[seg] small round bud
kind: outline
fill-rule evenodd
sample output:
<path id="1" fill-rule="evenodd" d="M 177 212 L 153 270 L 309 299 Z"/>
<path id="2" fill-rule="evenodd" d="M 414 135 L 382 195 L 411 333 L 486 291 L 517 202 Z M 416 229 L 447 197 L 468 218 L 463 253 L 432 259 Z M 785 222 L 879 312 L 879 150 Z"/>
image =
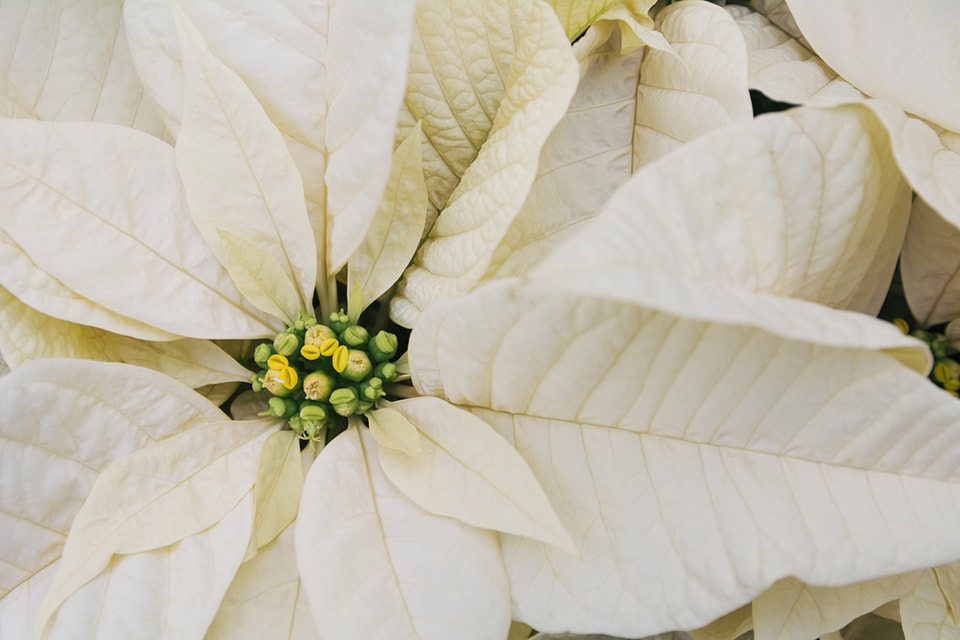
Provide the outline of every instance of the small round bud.
<path id="1" fill-rule="evenodd" d="M 344 378 L 356 382 L 360 382 L 372 372 L 372 366 L 369 357 L 365 351 L 351 349 L 347 351 L 346 363 L 342 371 L 339 371 Z M 334 368 L 337 366 L 335 361 Z"/>
<path id="2" fill-rule="evenodd" d="M 300 349 L 300 353 L 303 358 L 311 361 L 316 360 L 320 357 L 321 353 L 319 347 L 315 345 L 311 344 L 306 344 Z"/>
<path id="3" fill-rule="evenodd" d="M 276 335 L 273 342 L 273 346 L 276 352 L 284 356 L 292 356 L 300 349 L 300 340 L 293 332 L 285 331 Z"/>
<path id="4" fill-rule="evenodd" d="M 369 338 L 369 333 L 364 327 L 357 325 L 350 325 L 340 335 L 340 339 L 341 343 L 345 344 L 349 347 L 354 348 L 361 348 L 366 344 Z"/>
<path id="5" fill-rule="evenodd" d="M 334 377 L 322 371 L 316 371 L 305 376 L 303 383 L 303 390 L 306 397 L 311 400 L 318 401 L 325 401 L 329 399 L 330 395 L 335 387 L 336 381 Z"/>
<path id="6" fill-rule="evenodd" d="M 297 374 L 295 370 L 287 366 L 284 370 L 272 369 L 267 371 L 261 380 L 262 387 L 266 389 L 275 396 L 286 397 L 290 395 L 297 385 Z"/>
<path id="7" fill-rule="evenodd" d="M 272 370 L 280 370 L 284 368 L 289 366 L 289 361 L 285 356 L 278 354 L 274 354 L 268 358 L 267 367 Z"/>
<path id="8" fill-rule="evenodd" d="M 330 395 L 329 402 L 334 411 L 339 415 L 347 417 L 355 414 L 359 406 L 359 399 L 356 390 L 352 387 L 338 388 Z"/>
<path id="9" fill-rule="evenodd" d="M 342 309 L 338 312 L 330 313 L 329 324 L 328 322 L 329 327 L 338 334 L 342 333 L 350 324 L 349 318 Z"/>
<path id="10" fill-rule="evenodd" d="M 367 346 L 367 350 L 374 362 L 385 362 L 394 356 L 398 348 L 398 339 L 396 335 L 392 333 L 384 331 L 380 331 L 370 340 Z"/>
<path id="11" fill-rule="evenodd" d="M 382 362 L 375 367 L 374 374 L 376 377 L 381 379 L 385 382 L 389 382 L 393 380 L 396 375 L 397 371 L 396 365 L 391 362 Z"/>
<path id="12" fill-rule="evenodd" d="M 356 415 L 361 415 L 363 414 L 374 406 L 374 402 L 364 401 L 359 401 L 358 407 L 356 411 Z"/>
<path id="13" fill-rule="evenodd" d="M 386 394 L 382 389 L 383 382 L 380 378 L 374 377 L 360 384 L 359 388 L 359 394 L 362 401 L 374 402 L 379 398 Z"/>
<path id="14" fill-rule="evenodd" d="M 298 408 L 297 403 L 291 399 L 274 396 L 268 399 L 268 407 L 266 411 L 260 413 L 261 416 L 270 416 L 287 419 L 297 414 Z"/>
<path id="15" fill-rule="evenodd" d="M 306 344 L 319 346 L 324 340 L 336 338 L 336 333 L 326 325 L 318 324 L 314 324 L 307 329 L 304 336 L 304 343 Z"/>
<path id="16" fill-rule="evenodd" d="M 261 370 L 260 372 L 252 374 L 250 378 L 252 390 L 255 392 L 259 392 L 263 389 L 262 378 L 268 373 L 264 370 Z"/>
<path id="17" fill-rule="evenodd" d="M 303 402 L 299 408 L 299 417 L 304 421 L 308 420 L 322 422 L 326 420 L 328 416 L 327 409 L 323 404 L 312 402 Z"/>
<path id="18" fill-rule="evenodd" d="M 257 364 L 258 365 L 263 368 L 267 368 L 267 362 L 270 357 L 275 354 L 275 352 L 272 346 L 266 343 L 261 343 L 254 349 L 254 359 Z"/>
<path id="19" fill-rule="evenodd" d="M 325 422 L 309 420 L 301 420 L 302 435 L 307 439 L 314 440 L 320 440 L 323 435 L 325 427 Z"/>

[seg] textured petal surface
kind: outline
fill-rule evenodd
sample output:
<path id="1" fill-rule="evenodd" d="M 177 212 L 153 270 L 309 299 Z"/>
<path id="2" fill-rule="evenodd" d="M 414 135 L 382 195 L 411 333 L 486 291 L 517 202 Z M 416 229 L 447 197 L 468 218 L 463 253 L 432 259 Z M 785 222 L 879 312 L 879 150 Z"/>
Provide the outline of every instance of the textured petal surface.
<path id="1" fill-rule="evenodd" d="M 299 507 L 304 477 L 300 454 L 299 439 L 294 432 L 289 430 L 275 432 L 267 438 L 260 455 L 260 463 L 254 488 L 255 516 L 251 543 L 254 549 L 258 549 L 271 541 L 295 519 Z"/>
<path id="2" fill-rule="evenodd" d="M 522 205 L 536 175 L 540 150 L 548 134 L 565 112 L 576 87 L 578 76 L 577 62 L 549 6 L 517 1 L 510 11 L 517 30 L 518 46 L 504 86 L 504 97 L 497 107 L 487 139 L 477 141 L 482 147 L 447 201 L 413 262 L 401 281 L 391 307 L 392 317 L 404 326 L 412 326 L 417 314 L 433 301 L 468 291 L 482 278 L 500 241 Z M 424 119 L 424 131 L 429 135 L 428 121 Z"/>
<path id="3" fill-rule="evenodd" d="M 911 572 L 907 574 L 886 577 L 841 587 L 813 587 L 793 578 L 787 578 L 779 581 L 753 601 L 752 610 L 755 637 L 766 640 L 809 640 L 840 629 L 857 617 L 868 613 L 888 602 L 894 601 L 913 590 L 925 572 Z"/>
<path id="4" fill-rule="evenodd" d="M 209 640 L 262 640 L 266 638 L 281 640 L 319 640 L 311 615 L 305 592 L 300 583 L 294 547 L 294 527 L 290 526 L 272 542 L 260 550 L 255 557 L 242 564 L 225 596 L 215 619 L 205 637 Z"/>
<path id="5" fill-rule="evenodd" d="M 41 1 L 6 2 L 0 10 L 0 103 L 0 115 L 55 120 L 95 121 L 127 125 L 158 136 L 164 136 L 163 126 L 149 102 L 143 99 L 143 89 L 134 69 L 122 22 L 122 1 L 84 0 L 70 3 L 52 3 Z"/>
<path id="6" fill-rule="evenodd" d="M 127 365 L 89 362 L 78 360 L 50 359 L 27 363 L 0 381 L 0 460 L 0 520 L 4 533 L 0 547 L 0 596 L 57 559 L 71 523 L 98 475 L 109 463 L 155 441 L 208 422 L 223 420 L 223 413 L 194 392 L 159 373 Z"/>
<path id="7" fill-rule="evenodd" d="M 914 203 L 901 257 L 901 272 L 905 292 L 911 311 L 923 326 L 939 324 L 960 317 L 960 229 L 944 220 L 921 199 L 917 198 Z"/>
<path id="8" fill-rule="evenodd" d="M 203 338 L 249 338 L 271 333 L 271 328 L 257 311 L 246 305 L 189 220 L 174 163 L 172 147 L 145 134 L 112 125 L 34 122 L 9 120 L 0 123 L 0 195 L 5 205 L 0 212 L 0 226 L 23 256 L 14 269 L 3 269 L 0 280 L 9 291 L 47 314 L 62 317 L 65 310 L 54 310 L 55 296 L 41 306 L 27 298 L 35 280 L 49 280 L 73 293 L 72 297 L 170 333 Z M 124 333 L 130 326 L 113 327 L 102 318 L 76 314 L 68 299 L 64 309 L 72 313 L 68 319 Z"/>
<path id="9" fill-rule="evenodd" d="M 667 275 L 681 279 L 693 289 L 733 287 L 813 301 L 836 308 L 877 313 L 887 291 L 906 228 L 910 194 L 894 160 L 885 131 L 866 109 L 852 107 L 832 110 L 801 109 L 765 116 L 747 124 L 716 131 L 637 173 L 611 200 L 600 220 L 569 240 L 565 247 L 537 267 L 537 273 L 557 279 L 592 279 L 588 272 L 630 265 L 654 276 Z M 618 286 L 619 280 L 607 280 L 599 286 Z M 665 298 L 680 294 L 662 291 Z"/>
<path id="10" fill-rule="evenodd" d="M 488 425 L 471 414 L 438 399 L 429 397 L 411 399 L 393 404 L 392 408 L 418 427 L 424 451 L 422 455 L 410 455 L 392 448 L 378 447 L 378 456 L 382 467 L 390 481 L 419 506 L 434 514 L 452 517 L 474 526 L 534 538 L 576 555 L 576 548 L 524 460 Z"/>
<path id="11" fill-rule="evenodd" d="M 418 125 L 394 152 L 390 175 L 384 195 L 365 238 L 348 263 L 347 312 L 350 318 L 356 322 L 363 310 L 395 284 L 413 257 L 423 236 L 427 209 L 427 194 L 424 179 L 421 145 L 421 130 Z"/>
<path id="12" fill-rule="evenodd" d="M 103 572 L 76 592 L 55 614 L 45 638 L 119 638 L 169 640 L 204 637 L 241 562 L 249 542 L 253 508 L 252 497 L 248 495 L 216 524 L 169 547 L 131 555 L 115 556 Z"/>
<path id="13" fill-rule="evenodd" d="M 753 116 L 747 85 L 747 58 L 745 45 L 736 24 L 723 9 L 711 3 L 695 1 L 670 5 L 657 14 L 656 25 L 672 48 L 671 52 L 648 49 L 642 64 L 637 92 L 636 125 L 634 137 L 634 170 L 678 147 L 685 142 L 726 125 L 751 121 Z"/>
<path id="14" fill-rule="evenodd" d="M 850 0 L 840 3 L 829 0 L 786 0 L 802 33 L 816 51 L 831 67 L 866 94 L 898 103 L 907 111 L 955 131 L 960 131 L 960 68 L 949 62 L 960 59 L 960 42 L 957 38 L 956 25 L 960 23 L 960 4 L 947 0 L 904 3 L 897 0 Z M 896 41 L 897 47 L 889 46 L 892 40 Z"/>
<path id="15" fill-rule="evenodd" d="M 778 579 L 793 575 L 810 584 L 841 585 L 937 564 L 958 554 L 955 528 L 960 518 L 957 459 L 960 454 L 959 405 L 921 376 L 882 353 L 845 346 L 835 348 L 785 339 L 752 328 L 704 323 L 596 297 L 540 293 L 534 284 L 520 289 L 506 280 L 438 305 L 422 317 L 411 338 L 410 361 L 418 389 L 470 409 L 513 443 L 532 467 L 582 554 L 580 560 L 526 539 L 502 535 L 516 617 L 544 631 L 567 629 L 630 636 L 701 626 L 750 600 Z"/>
<path id="16" fill-rule="evenodd" d="M 594 21 L 612 7 L 622 4 L 638 17 L 646 16 L 648 10 L 655 4 L 655 0 L 591 0 L 587 1 L 579 0 L 546 0 L 552 6 L 566 33 L 571 40 L 582 34 Z"/>
<path id="17" fill-rule="evenodd" d="M 353 427 L 327 445 L 313 465 L 307 477 L 296 534 L 296 552 L 302 583 L 308 595 L 314 620 L 321 637 L 346 638 L 443 640 L 447 638 L 482 639 L 505 637 L 510 624 L 509 594 L 496 536 L 490 531 L 475 529 L 449 518 L 434 516 L 420 509 L 391 484 L 378 465 L 375 441 L 365 430 Z"/>
<path id="18" fill-rule="evenodd" d="M 914 591 L 900 599 L 900 614 L 905 640 L 955 640 L 960 637 L 960 623 L 957 619 L 956 601 L 960 594 L 960 568 L 955 563 L 931 569 L 925 572 L 920 582 Z"/>
<path id="19" fill-rule="evenodd" d="M 177 168 L 182 178 L 191 216 L 209 245 L 227 268 L 244 293 L 254 302 L 270 296 L 274 287 L 285 293 L 294 283 L 294 300 L 281 299 L 283 318 L 289 322 L 296 320 L 298 311 L 307 309 L 316 284 L 317 252 L 306 210 L 302 179 L 281 135 L 242 80 L 212 54 L 192 23 L 177 9 L 176 14 L 184 72 L 184 94 L 183 117 L 176 145 Z M 237 236 L 267 253 L 285 277 L 273 287 L 257 282 L 235 259 L 238 247 L 218 230 Z M 239 247 L 240 255 L 250 255 L 250 247 Z"/>
<path id="20" fill-rule="evenodd" d="M 43 629 L 66 600 L 105 569 L 113 555 L 139 553 L 171 545 L 220 521 L 253 487 L 263 441 L 277 426 L 275 419 L 244 422 L 219 422 L 200 426 L 152 445 L 116 461 L 98 477 L 88 498 L 74 520 L 65 546 L 59 570 L 43 602 L 38 620 L 38 629 Z"/>
<path id="21" fill-rule="evenodd" d="M 160 371 L 192 388 L 218 383 L 249 380 L 250 372 L 211 341 L 190 339 L 161 342 L 144 341 L 51 317 L 29 308 L 0 287 L 0 351 L 9 365 L 15 367 L 40 358 L 64 357 L 127 363 Z"/>

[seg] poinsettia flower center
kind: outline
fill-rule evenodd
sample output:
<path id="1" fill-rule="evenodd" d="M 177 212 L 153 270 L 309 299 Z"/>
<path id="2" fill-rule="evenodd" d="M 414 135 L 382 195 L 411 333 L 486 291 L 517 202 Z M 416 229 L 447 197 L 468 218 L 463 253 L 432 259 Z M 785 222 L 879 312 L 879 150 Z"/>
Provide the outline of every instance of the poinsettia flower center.
<path id="1" fill-rule="evenodd" d="M 385 395 L 384 386 L 396 377 L 396 366 L 391 360 L 397 354 L 398 340 L 395 334 L 382 330 L 371 336 L 367 328 L 352 322 L 342 311 L 331 314 L 327 324 L 320 324 L 316 318 L 302 314 L 296 322 L 276 335 L 273 340 L 258 345 L 254 351 L 254 359 L 261 370 L 251 377 L 253 391 L 270 395 L 267 409 L 259 415 L 283 418 L 302 440 L 323 441 L 329 431 L 344 428 L 348 417 L 362 415 L 373 407 L 378 399 Z"/>

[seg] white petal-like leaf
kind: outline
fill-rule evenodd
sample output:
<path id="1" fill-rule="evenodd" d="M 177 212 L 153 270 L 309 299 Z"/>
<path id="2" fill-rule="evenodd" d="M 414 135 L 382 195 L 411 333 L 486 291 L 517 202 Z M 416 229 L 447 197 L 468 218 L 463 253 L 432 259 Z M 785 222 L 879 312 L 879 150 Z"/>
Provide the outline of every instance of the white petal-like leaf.
<path id="1" fill-rule="evenodd" d="M 573 40 L 583 33 L 598 18 L 609 9 L 617 5 L 624 5 L 637 17 L 645 17 L 649 9 L 655 4 L 655 0 L 605 0 L 586 2 L 575 0 L 546 0 L 552 6 L 568 37 Z"/>
<path id="2" fill-rule="evenodd" d="M 366 414 L 370 432 L 381 448 L 387 448 L 411 456 L 419 455 L 425 453 L 423 440 L 417 427 L 401 413 L 392 407 L 373 410 Z"/>
<path id="3" fill-rule="evenodd" d="M 25 256 L 17 268 L 0 271 L 0 284 L 32 306 L 53 316 L 64 317 L 48 305 L 38 306 L 26 296 L 36 278 L 56 281 L 56 285 L 111 311 L 176 335 L 207 338 L 252 338 L 273 332 L 265 317 L 247 306 L 188 218 L 171 147 L 148 135 L 118 126 L 87 123 L 46 123 L 18 120 L 0 120 L 0 195 L 5 205 L 0 211 L 0 227 Z M 66 319 L 115 330 L 101 319 L 77 316 Z"/>
<path id="4" fill-rule="evenodd" d="M 752 609 L 750 605 L 746 605 L 724 615 L 705 626 L 687 632 L 693 640 L 736 640 L 753 628 Z"/>
<path id="5" fill-rule="evenodd" d="M 0 547 L 0 596 L 57 559 L 71 523 L 101 470 L 111 462 L 155 441 L 210 422 L 224 420 L 223 413 L 194 392 L 159 373 L 127 365 L 60 359 L 50 359 L 27 363 L 0 380 L 0 460 L 0 519 L 4 533 Z"/>
<path id="6" fill-rule="evenodd" d="M 657 14 L 656 25 L 673 48 L 670 53 L 653 49 L 648 50 L 641 65 L 640 80 L 637 90 L 636 125 L 634 144 L 634 170 L 698 136 L 730 124 L 749 122 L 753 116 L 747 85 L 747 58 L 745 45 L 736 24 L 722 8 L 706 2 L 684 2 L 666 7 Z"/>
<path id="7" fill-rule="evenodd" d="M 808 585 L 794 578 L 780 580 L 753 601 L 752 610 L 755 637 L 762 640 L 809 640 L 840 629 L 856 618 L 867 613 L 888 602 L 893 601 L 910 592 L 916 586 L 924 572 L 919 572 L 890 576 L 840 587 L 817 587 Z"/>
<path id="8" fill-rule="evenodd" d="M 453 517 L 470 525 L 537 539 L 576 555 L 576 548 L 524 460 L 488 425 L 471 414 L 436 398 L 423 397 L 397 402 L 391 406 L 418 428 L 424 451 L 422 455 L 412 455 L 386 447 L 378 447 L 379 460 L 387 478 L 419 506 L 435 514 Z"/>
<path id="9" fill-rule="evenodd" d="M 960 597 L 958 574 L 960 567 L 954 564 L 937 567 L 924 572 L 922 579 L 913 592 L 900 599 L 900 613 L 904 637 L 908 640 L 955 640 L 960 637 L 960 622 L 956 605 L 957 598 Z"/>
<path id="10" fill-rule="evenodd" d="M 111 464 L 97 479 L 89 496 L 75 518 L 65 545 L 59 570 L 43 602 L 38 619 L 38 629 L 44 629 L 63 602 L 105 569 L 113 555 L 138 553 L 171 545 L 220 521 L 254 485 L 263 441 L 277 426 L 275 419 L 244 422 L 227 421 L 200 426 L 142 449 Z"/>
<path id="11" fill-rule="evenodd" d="M 470 527 L 450 518 L 434 516 L 420 509 L 390 483 L 378 465 L 374 439 L 362 428 L 352 427 L 325 447 L 308 474 L 296 530 L 296 552 L 302 583 L 307 592 L 314 620 L 321 637 L 382 639 L 407 638 L 438 640 L 453 638 L 484 640 L 505 637 L 510 624 L 510 603 L 496 536 L 491 532 Z"/>
<path id="12" fill-rule="evenodd" d="M 204 637 L 243 558 L 250 536 L 253 507 L 250 494 L 213 526 L 168 547 L 136 554 L 115 556 L 103 572 L 81 588 L 61 606 L 52 620 L 46 638 L 124 638 L 177 640 Z"/>
<path id="13" fill-rule="evenodd" d="M 901 256 L 901 272 L 905 292 L 911 311 L 921 324 L 925 326 L 938 324 L 960 317 L 960 229 L 947 222 L 918 197 L 914 203 Z"/>
<path id="14" fill-rule="evenodd" d="M 809 584 L 837 586 L 942 563 L 960 554 L 955 530 L 960 524 L 960 431 L 960 405 L 920 375 L 881 352 L 788 339 L 747 327 L 706 323 L 652 311 L 639 305 L 583 295 L 547 293 L 501 280 L 471 294 L 438 304 L 421 318 L 411 337 L 410 358 L 417 389 L 467 408 L 496 428 L 527 460 L 583 555 L 579 560 L 532 540 L 502 535 L 516 617 L 546 631 L 565 629 L 631 636 L 701 626 L 751 599 L 778 579 L 793 575 Z M 842 323 L 848 314 L 825 311 Z"/>
<path id="15" fill-rule="evenodd" d="M 127 125 L 163 137 L 163 126 L 150 104 L 143 100 L 143 89 L 135 72 L 123 29 L 120 0 L 82 0 L 69 3 L 51 3 L 43 1 L 23 1 L 3 4 L 0 13 L 0 94 L 17 108 L 13 113 L 0 108 L 4 116 L 32 117 L 44 120 L 95 121 Z"/>
<path id="16" fill-rule="evenodd" d="M 271 293 L 268 285 L 252 282 L 251 271 L 258 272 L 253 265 L 238 264 L 234 249 L 247 254 L 249 247 L 239 247 L 221 234 L 222 230 L 258 246 L 274 260 L 256 256 L 249 261 L 270 265 L 265 275 L 276 277 L 277 266 L 286 277 L 275 285 L 282 294 L 295 283 L 296 300 L 274 300 L 274 304 L 283 304 L 281 317 L 289 322 L 310 306 L 316 281 L 317 252 L 306 210 L 302 181 L 296 166 L 279 132 L 240 78 L 212 55 L 202 37 L 177 6 L 175 13 L 184 68 L 184 99 L 182 123 L 176 146 L 177 167 L 182 178 L 191 215 L 209 245 L 228 269 L 242 291 L 260 308 Z"/>
<path id="17" fill-rule="evenodd" d="M 905 110 L 955 131 L 960 131 L 960 68 L 949 63 L 960 58 L 960 43 L 955 25 L 960 24 L 960 4 L 946 0 L 906 3 L 895 0 L 849 0 L 839 3 L 829 0 L 786 0 L 802 33 L 828 65 L 865 93 L 874 97 L 893 101 L 903 106 Z M 898 46 L 890 47 L 891 39 L 896 39 Z"/>
<path id="18" fill-rule="evenodd" d="M 910 193 L 894 160 L 886 133 L 870 112 L 857 106 L 827 110 L 796 109 L 717 131 L 644 168 L 616 193 L 601 216 L 536 268 L 536 273 L 556 280 L 593 280 L 590 270 L 641 269 L 652 277 L 680 278 L 692 290 L 738 288 L 814 301 L 829 306 L 874 314 L 879 310 L 889 285 L 906 228 Z M 658 303 L 687 314 L 680 292 L 646 286 L 650 294 L 664 299 Z M 596 285 L 611 289 L 641 284 L 606 278 Z"/>
<path id="19" fill-rule="evenodd" d="M 301 587 L 294 547 L 294 526 L 289 526 L 272 542 L 260 550 L 255 557 L 241 565 L 206 636 L 208 640 L 319 640 L 311 615 L 305 592 Z"/>
<path id="20" fill-rule="evenodd" d="M 384 195 L 363 242 L 349 260 L 347 272 L 347 314 L 355 322 L 367 307 L 395 284 L 415 254 L 423 234 L 426 220 L 427 194 L 424 179 L 421 146 L 421 129 L 418 125 L 394 152 L 390 175 Z"/>
<path id="21" fill-rule="evenodd" d="M 498 106 L 487 138 L 478 142 L 482 147 L 450 196 L 413 262 L 401 281 L 391 307 L 392 317 L 403 325 L 412 326 L 417 314 L 434 301 L 470 290 L 483 276 L 499 243 L 522 205 L 536 175 L 541 148 L 549 133 L 565 112 L 576 87 L 579 74 L 576 60 L 554 14 L 547 5 L 533 4 L 510 12 L 522 28 L 517 35 L 517 50 L 505 82 L 505 94 Z M 429 120 L 424 120 L 424 131 L 430 136 Z"/>
<path id="22" fill-rule="evenodd" d="M 299 439 L 293 431 L 285 430 L 276 432 L 269 436 L 265 442 L 261 452 L 257 477 L 254 487 L 255 509 L 253 531 L 251 543 L 254 549 L 258 549 L 271 541 L 295 519 L 299 506 L 303 484 L 303 468 L 300 454 Z"/>
<path id="23" fill-rule="evenodd" d="M 58 562 L 53 562 L 19 585 L 0 599 L 0 637 L 7 638 L 32 638 L 34 624 L 41 600 L 53 578 L 58 566 Z"/>
<path id="24" fill-rule="evenodd" d="M 41 358 L 64 357 L 127 363 L 160 371 L 192 388 L 218 383 L 249 380 L 250 372 L 211 341 L 191 339 L 164 342 L 144 341 L 51 317 L 29 308 L 0 287 L 0 348 L 6 361 L 15 368 L 29 361 Z"/>

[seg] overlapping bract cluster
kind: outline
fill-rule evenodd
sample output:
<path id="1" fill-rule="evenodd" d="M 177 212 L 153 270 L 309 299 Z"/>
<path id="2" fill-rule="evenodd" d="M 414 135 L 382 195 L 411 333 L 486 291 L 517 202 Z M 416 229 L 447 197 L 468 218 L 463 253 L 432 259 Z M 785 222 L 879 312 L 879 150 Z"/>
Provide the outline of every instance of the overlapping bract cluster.
<path id="1" fill-rule="evenodd" d="M 264 390 L 272 395 L 262 416 L 272 416 L 284 419 L 299 437 L 306 440 L 324 441 L 328 428 L 340 433 L 346 426 L 345 418 L 366 413 L 385 393 L 384 386 L 396 377 L 396 365 L 390 361 L 397 353 L 398 341 L 395 334 L 382 330 L 371 336 L 363 326 L 352 323 L 342 311 L 331 315 L 328 324 L 319 324 L 316 318 L 302 315 L 297 322 L 275 336 L 271 343 L 260 343 L 254 350 L 254 360 L 262 369 L 250 377 L 254 392 Z"/>

